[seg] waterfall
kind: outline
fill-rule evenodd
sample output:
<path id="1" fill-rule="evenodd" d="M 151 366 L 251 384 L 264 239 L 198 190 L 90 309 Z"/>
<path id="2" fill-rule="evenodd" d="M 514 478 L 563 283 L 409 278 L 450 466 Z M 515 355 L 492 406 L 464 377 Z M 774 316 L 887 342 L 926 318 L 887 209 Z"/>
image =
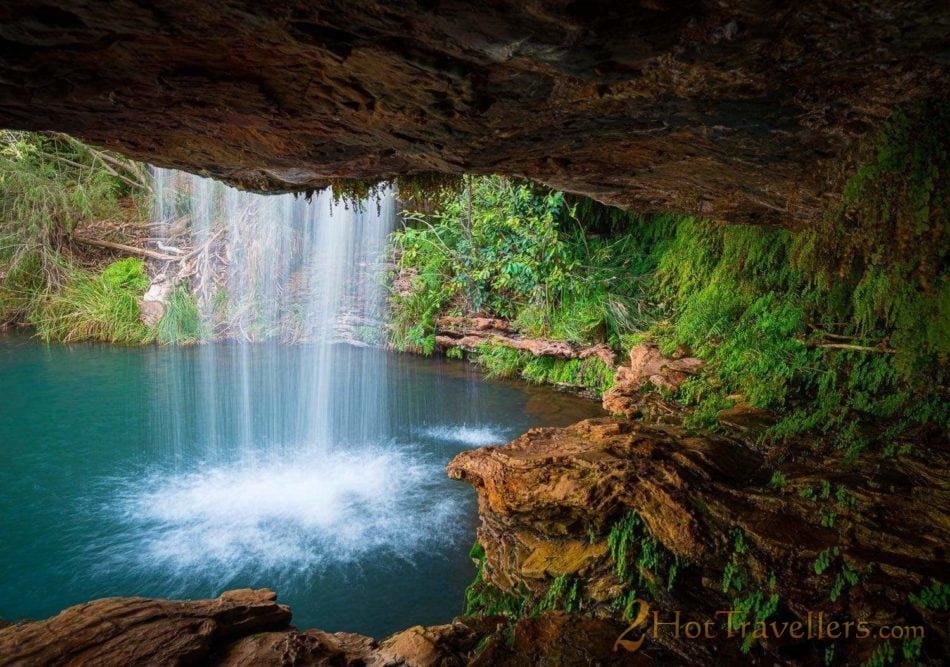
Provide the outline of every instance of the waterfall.
<path id="1" fill-rule="evenodd" d="M 385 354 L 354 355 L 347 345 L 366 345 L 381 341 L 386 292 L 383 280 L 385 246 L 395 220 L 393 192 L 387 187 L 360 204 L 336 202 L 328 189 L 310 198 L 246 193 L 207 178 L 164 169 L 154 170 L 153 242 L 156 251 L 187 259 L 167 262 L 158 268 L 157 281 L 165 286 L 166 302 L 175 289 L 186 289 L 195 295 L 202 338 L 228 340 L 230 346 L 198 345 L 195 381 L 191 387 L 174 386 L 175 400 L 197 400 L 204 408 L 200 424 L 188 426 L 175 422 L 182 410 L 172 409 L 158 416 L 163 429 L 174 431 L 179 437 L 206 442 L 211 448 L 260 453 L 262 442 L 272 449 L 324 451 L 337 444 L 377 442 L 386 437 L 386 402 L 379 379 L 385 371 Z M 288 364 L 280 344 L 306 345 L 309 351 Z M 220 395 L 221 374 L 236 375 L 240 390 Z M 181 369 L 170 369 L 172 384 L 181 384 Z"/>
<path id="2" fill-rule="evenodd" d="M 166 464 L 131 482 L 117 504 L 137 539 L 119 554 L 149 572 L 166 571 L 182 586 L 214 573 L 222 582 L 279 581 L 294 576 L 316 576 L 329 567 L 361 562 L 370 553 L 405 559 L 436 548 L 457 532 L 458 500 L 432 491 L 442 477 L 441 464 L 412 446 L 394 442 L 386 351 L 372 344 L 383 341 L 385 249 L 395 216 L 393 192 L 387 188 L 357 206 L 336 202 L 329 191 L 306 197 L 250 194 L 198 176 L 158 168 L 154 180 L 154 215 L 150 235 L 154 250 L 168 257 L 152 267 L 154 293 L 163 295 L 168 317 L 197 319 L 198 343 L 156 356 L 158 384 L 153 390 L 150 432 Z"/>

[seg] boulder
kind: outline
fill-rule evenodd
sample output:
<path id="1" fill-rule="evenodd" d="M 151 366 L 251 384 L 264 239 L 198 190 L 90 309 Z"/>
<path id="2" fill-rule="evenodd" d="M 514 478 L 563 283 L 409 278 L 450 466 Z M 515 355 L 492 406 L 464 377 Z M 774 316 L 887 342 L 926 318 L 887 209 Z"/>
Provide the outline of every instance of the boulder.
<path id="1" fill-rule="evenodd" d="M 161 301 L 143 300 L 138 301 L 139 309 L 139 319 L 145 326 L 152 327 L 156 326 L 161 320 L 165 311 L 164 305 Z"/>
<path id="2" fill-rule="evenodd" d="M 629 365 L 619 367 L 615 373 L 613 386 L 603 395 L 603 407 L 610 414 L 621 415 L 631 418 L 638 414 L 641 408 L 641 400 L 643 389 L 649 386 L 674 392 L 690 377 L 698 374 L 706 364 L 700 359 L 683 355 L 678 358 L 672 359 L 663 356 L 658 346 L 650 343 L 640 343 L 632 347 L 629 354 Z"/>
<path id="3" fill-rule="evenodd" d="M 46 620 L 14 624 L 0 630 L 0 665 L 128 665 L 139 664 L 166 665 L 205 662 L 220 649 L 237 640 L 258 633 L 288 630 L 291 617 L 289 608 L 276 602 L 276 593 L 266 589 L 255 590 L 244 589 L 227 592 L 212 600 L 181 601 L 140 598 L 107 598 L 71 607 Z"/>
<path id="4" fill-rule="evenodd" d="M 587 614 L 614 616 L 628 589 L 649 600 L 660 613 L 682 611 L 685 617 L 705 622 L 757 592 L 765 600 L 774 594 L 777 607 L 769 618 L 804 621 L 820 611 L 827 619 L 925 627 L 925 654 L 940 655 L 948 613 L 926 614 L 910 601 L 922 588 L 945 578 L 945 546 L 950 540 L 946 452 L 928 452 L 927 464 L 904 457 L 885 469 L 875 457 L 859 458 L 846 468 L 829 456 L 776 464 L 763 453 L 729 437 L 690 434 L 680 428 L 601 418 L 562 428 L 534 429 L 506 445 L 462 452 L 448 465 L 449 476 L 471 483 L 477 492 L 480 521 L 476 538 L 485 552 L 480 581 L 526 600 L 529 609 L 543 600 L 557 576 L 571 576 L 577 582 L 580 608 Z M 734 654 L 741 661 L 739 641 L 689 642 L 663 635 L 656 642 L 688 663 L 705 663 Z M 820 662 L 825 647 L 820 641 L 775 639 L 758 642 L 755 653 L 776 662 Z M 620 579 L 610 542 L 615 527 L 632 515 L 637 529 L 627 547 L 629 579 Z M 839 646 L 839 653 L 861 663 L 877 647 L 875 641 L 853 637 Z"/>

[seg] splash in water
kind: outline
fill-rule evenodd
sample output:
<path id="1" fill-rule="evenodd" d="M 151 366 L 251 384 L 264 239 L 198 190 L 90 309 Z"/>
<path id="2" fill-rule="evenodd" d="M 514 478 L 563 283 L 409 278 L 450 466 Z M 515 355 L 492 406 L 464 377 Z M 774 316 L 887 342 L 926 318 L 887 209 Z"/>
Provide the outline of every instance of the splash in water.
<path id="1" fill-rule="evenodd" d="M 510 439 L 510 433 L 497 425 L 473 426 L 464 424 L 460 425 L 445 425 L 430 427 L 421 430 L 420 434 L 425 438 L 435 440 L 452 443 L 456 443 L 470 447 L 477 447 L 503 444 Z"/>
<path id="2" fill-rule="evenodd" d="M 436 492 L 443 466 L 410 448 L 363 448 L 316 457 L 273 460 L 242 460 L 223 465 L 206 465 L 182 474 L 155 473 L 141 480 L 127 482 L 120 493 L 118 507 L 136 540 L 128 548 L 115 550 L 119 559 L 135 561 L 139 566 L 169 572 L 182 581 L 211 574 L 223 582 L 238 580 L 244 573 L 265 574 L 276 579 L 288 574 L 309 576 L 323 573 L 328 567 L 344 565 L 366 558 L 406 559 L 450 545 L 458 535 L 458 500 Z"/>

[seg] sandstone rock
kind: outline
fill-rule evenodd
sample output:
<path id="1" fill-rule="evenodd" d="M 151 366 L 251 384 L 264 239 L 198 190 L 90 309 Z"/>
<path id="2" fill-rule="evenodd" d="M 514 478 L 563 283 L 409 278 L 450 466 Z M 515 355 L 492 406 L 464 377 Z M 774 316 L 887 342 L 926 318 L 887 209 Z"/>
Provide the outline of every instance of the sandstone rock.
<path id="1" fill-rule="evenodd" d="M 482 639 L 497 631 L 502 619 L 494 618 L 457 619 L 445 625 L 410 628 L 380 642 L 362 635 L 342 632 L 327 633 L 317 629 L 298 631 L 289 626 L 291 614 L 287 606 L 277 604 L 274 592 L 265 589 L 228 591 L 215 600 L 180 601 L 139 598 L 107 598 L 72 607 L 49 619 L 0 627 L 0 665 L 165 665 L 204 664 L 237 667 L 332 666 L 351 665 L 425 667 L 465 665 Z"/>
<path id="2" fill-rule="evenodd" d="M 896 105 L 928 95 L 945 96 L 947 3 L 861 2 L 693 2 L 527 2 L 478 3 L 456 0 L 435 3 L 292 1 L 210 0 L 163 3 L 161 8 L 134 0 L 101 3 L 72 0 L 9 0 L 0 5 L 4 47 L 0 65 L 0 127 L 63 131 L 154 164 L 204 173 L 247 188 L 276 191 L 317 189 L 337 177 L 385 178 L 412 173 L 503 173 L 531 178 L 638 212 L 669 210 L 752 224 L 809 224 L 839 195 L 829 171 L 842 163 L 857 139 L 876 129 Z"/>
<path id="3" fill-rule="evenodd" d="M 165 309 L 163 303 L 158 301 L 143 300 L 139 300 L 139 308 L 140 312 L 139 319 L 145 326 L 152 327 L 156 326 L 161 320 L 164 314 Z"/>
<path id="4" fill-rule="evenodd" d="M 215 600 L 180 601 L 139 598 L 107 598 L 72 607 L 49 619 L 13 625 L 0 630 L 0 665 L 128 665 L 137 664 L 166 665 L 204 662 L 217 650 L 234 641 L 255 633 L 284 630 L 289 627 L 291 612 L 287 607 L 277 603 L 275 594 L 267 589 L 253 590 L 245 589 L 226 592 Z"/>
<path id="5" fill-rule="evenodd" d="M 704 366 L 704 362 L 700 359 L 681 355 L 675 359 L 668 359 L 661 354 L 658 346 L 650 343 L 641 343 L 634 346 L 629 353 L 629 366 L 622 366 L 617 369 L 613 386 L 603 395 L 603 408 L 611 414 L 621 415 L 631 418 L 639 413 L 641 405 L 641 392 L 646 385 L 671 391 L 678 389 L 686 379 L 699 373 Z"/>
<path id="6" fill-rule="evenodd" d="M 945 512 L 950 496 L 946 483 L 947 452 L 929 452 L 927 465 L 910 460 L 895 461 L 891 469 L 881 469 L 878 459 L 858 459 L 844 473 L 839 461 L 789 462 L 780 467 L 786 488 L 770 486 L 773 468 L 764 455 L 731 438 L 690 435 L 680 429 L 604 418 L 582 422 L 566 428 L 535 429 L 506 445 L 462 452 L 448 465 L 449 476 L 471 482 L 478 495 L 480 524 L 476 534 L 485 554 L 484 578 L 504 591 L 524 591 L 537 603 L 559 572 L 544 567 L 560 551 L 567 561 L 571 544 L 604 540 L 616 520 L 632 510 L 664 551 L 677 558 L 681 566 L 674 587 L 648 570 L 636 574 L 654 585 L 637 587 L 662 611 L 681 610 L 702 621 L 733 605 L 735 592 L 723 593 L 723 572 L 737 558 L 745 579 L 743 593 L 774 590 L 780 601 L 779 615 L 801 620 L 819 609 L 830 618 L 867 619 L 877 623 L 917 625 L 922 617 L 906 600 L 926 582 L 942 580 L 950 528 Z M 587 612 L 610 613 L 605 601 L 622 590 L 610 552 L 589 550 L 578 570 Z M 735 643 L 691 644 L 663 638 L 663 647 L 691 663 L 705 663 L 739 649 Z M 776 641 L 759 648 L 778 663 L 808 654 L 818 660 L 824 648 L 816 643 Z M 859 583 L 830 600 L 829 591 L 845 566 L 859 574 Z M 944 633 L 945 613 L 941 618 L 923 619 L 933 656 Z M 813 566 L 820 554 L 837 550 L 827 571 L 817 575 Z M 831 470 L 836 471 L 827 500 L 816 499 Z M 851 641 L 845 650 L 857 659 L 869 647 Z M 736 534 L 742 535 L 744 549 L 736 556 Z M 830 510 L 836 516 L 831 524 L 824 518 Z"/>
<path id="7" fill-rule="evenodd" d="M 759 408 L 755 408 L 743 403 L 739 403 L 733 407 L 717 412 L 717 419 L 723 426 L 738 431 L 756 433 L 764 431 L 776 423 L 778 418 L 772 411 Z"/>
<path id="8" fill-rule="evenodd" d="M 519 540 L 534 550 L 523 560 L 520 573 L 526 578 L 540 578 L 573 575 L 583 571 L 589 564 L 601 558 L 607 552 L 607 544 L 603 541 L 592 544 L 581 540 L 560 540 L 556 541 L 536 540 L 529 534 L 519 536 Z"/>
<path id="9" fill-rule="evenodd" d="M 612 369 L 617 361 L 615 355 L 609 346 L 602 344 L 586 347 L 582 347 L 560 340 L 523 337 L 515 333 L 509 322 L 495 318 L 469 317 L 440 317 L 437 322 L 436 344 L 443 348 L 459 348 L 470 351 L 477 351 L 482 345 L 497 345 L 528 353 L 534 356 L 549 356 L 564 359 L 584 359 L 594 356 L 602 361 L 607 367 Z"/>
<path id="10" fill-rule="evenodd" d="M 494 630 L 497 624 L 494 620 L 486 623 L 456 619 L 452 624 L 427 627 L 417 626 L 396 634 L 381 643 L 378 650 L 367 664 L 382 667 L 386 665 L 405 665 L 415 667 L 446 667 L 465 665 L 480 640 L 486 635 L 488 630 Z"/>
<path id="11" fill-rule="evenodd" d="M 493 641 L 470 663 L 473 667 L 538 666 L 557 667 L 571 665 L 620 665 L 643 666 L 655 664 L 655 660 L 650 651 L 628 652 L 622 649 L 615 650 L 615 642 L 628 625 L 618 620 L 589 618 L 568 615 L 562 612 L 549 612 L 537 617 L 527 618 L 518 621 L 514 628 L 513 639 L 509 644 L 499 639 Z"/>
<path id="12" fill-rule="evenodd" d="M 259 633 L 244 638 L 229 646 L 214 658 L 214 663 L 229 667 L 262 667 L 311 666 L 363 665 L 377 646 L 371 638 L 360 635 L 341 633 L 330 634 L 317 630 L 309 630 L 304 632 L 291 631 Z"/>

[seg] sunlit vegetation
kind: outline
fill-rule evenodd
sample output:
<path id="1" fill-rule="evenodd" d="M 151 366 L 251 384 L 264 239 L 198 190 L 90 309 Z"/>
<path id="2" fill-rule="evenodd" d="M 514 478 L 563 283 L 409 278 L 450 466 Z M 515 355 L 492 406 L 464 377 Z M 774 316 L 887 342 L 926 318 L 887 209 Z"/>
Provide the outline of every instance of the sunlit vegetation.
<path id="1" fill-rule="evenodd" d="M 63 135 L 49 135 L 5 131 L 0 134 L 0 323 L 23 322 L 33 325 L 38 335 L 46 340 L 76 341 L 95 340 L 117 343 L 140 343 L 149 340 L 152 333 L 139 322 L 138 298 L 148 286 L 141 260 L 121 260 L 105 266 L 89 266 L 71 253 L 70 234 L 83 222 L 137 215 L 138 198 L 148 187 L 143 166 L 92 148 Z"/>
<path id="2" fill-rule="evenodd" d="M 393 342 L 398 349 L 429 353 L 433 352 L 436 317 L 445 314 L 484 314 L 510 320 L 524 336 L 565 340 L 579 345 L 606 342 L 621 348 L 623 334 L 646 324 L 644 286 L 636 279 L 654 269 L 651 233 L 596 236 L 585 231 L 575 203 L 569 203 L 562 193 L 546 191 L 498 177 L 469 179 L 463 190 L 444 194 L 441 208 L 437 214 L 409 213 L 406 228 L 394 234 L 393 243 L 399 269 L 410 277 L 411 290 L 393 295 L 392 322 Z M 612 370 L 584 360 L 548 360 L 532 363 L 530 356 L 494 347 L 479 351 L 475 358 L 496 375 L 520 375 L 530 380 L 585 387 L 599 393 L 611 383 Z"/>
<path id="3" fill-rule="evenodd" d="M 471 358 L 485 369 L 489 377 L 518 377 L 537 384 L 548 384 L 568 389 L 583 390 L 598 396 L 608 389 L 613 383 L 613 370 L 597 357 L 589 357 L 585 359 L 562 359 L 549 356 L 537 356 L 501 345 L 482 345 Z"/>
<path id="4" fill-rule="evenodd" d="M 156 339 L 161 344 L 176 344 L 183 345 L 196 343 L 206 338 L 208 333 L 201 317 L 195 296 L 185 287 L 179 286 L 171 294 L 165 303 L 163 316 L 156 328 Z"/>
<path id="5" fill-rule="evenodd" d="M 72 342 L 90 340 L 114 343 L 138 344 L 150 341 L 153 332 L 140 321 L 138 300 L 148 285 L 143 262 L 137 259 L 124 259 L 111 263 L 98 275 L 70 266 L 64 269 L 64 279 L 59 288 L 43 297 L 39 307 L 28 315 L 28 322 L 34 326 L 38 335 L 46 341 Z"/>
<path id="6" fill-rule="evenodd" d="M 668 354 L 684 347 L 707 362 L 705 374 L 686 383 L 675 396 L 689 409 L 685 423 L 694 428 L 717 428 L 716 413 L 738 402 L 776 412 L 777 422 L 763 437 L 775 440 L 818 434 L 853 458 L 872 445 L 885 452 L 905 451 L 907 437 L 920 442 L 950 426 L 945 384 L 950 338 L 950 281 L 947 274 L 946 203 L 939 175 L 948 166 L 940 129 L 948 121 L 945 106 L 897 116 L 862 157 L 864 163 L 847 182 L 842 200 L 820 225 L 796 233 L 774 228 L 720 225 L 686 217 L 642 217 L 501 178 L 471 179 L 462 190 L 445 193 L 439 213 L 409 215 L 406 228 L 393 236 L 398 272 L 410 286 L 393 296 L 392 340 L 397 348 L 432 353 L 438 316 L 476 314 L 506 318 L 525 336 L 554 338 L 579 344 L 606 343 L 622 355 L 636 342 L 652 339 Z M 611 383 L 611 371 L 553 359 L 535 360 L 525 353 L 492 345 L 470 356 L 494 375 L 515 376 L 599 393 Z"/>

